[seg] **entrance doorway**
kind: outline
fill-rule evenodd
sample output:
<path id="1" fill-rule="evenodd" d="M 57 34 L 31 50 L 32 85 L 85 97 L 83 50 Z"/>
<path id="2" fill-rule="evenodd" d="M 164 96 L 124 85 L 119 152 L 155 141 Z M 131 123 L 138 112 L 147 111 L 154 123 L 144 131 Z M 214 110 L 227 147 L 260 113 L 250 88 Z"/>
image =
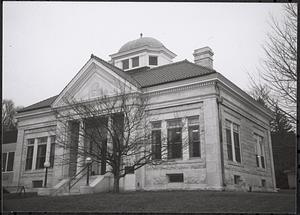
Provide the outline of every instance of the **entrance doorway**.
<path id="1" fill-rule="evenodd" d="M 86 126 L 85 144 L 88 148 L 88 155 L 86 155 L 91 157 L 93 162 L 92 162 L 90 170 L 90 174 L 93 175 L 104 175 L 106 172 L 106 161 L 107 139 L 107 129 L 106 131 L 105 127 L 107 124 L 107 120 L 106 118 L 102 118 L 98 118 L 88 119 L 86 122 Z"/>

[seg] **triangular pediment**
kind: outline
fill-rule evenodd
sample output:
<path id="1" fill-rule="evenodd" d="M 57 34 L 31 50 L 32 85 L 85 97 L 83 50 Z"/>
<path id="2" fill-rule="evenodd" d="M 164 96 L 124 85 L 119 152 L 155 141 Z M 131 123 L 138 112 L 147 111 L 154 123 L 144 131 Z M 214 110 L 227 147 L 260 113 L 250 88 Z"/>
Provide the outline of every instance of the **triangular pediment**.
<path id="1" fill-rule="evenodd" d="M 93 100 L 99 98 L 107 97 L 117 95 L 121 93 L 127 92 L 138 91 L 138 88 L 130 83 L 110 69 L 93 58 L 91 58 L 77 74 L 59 95 L 51 107 L 55 107 L 53 108 L 64 106 L 67 100 L 78 101 L 86 101 Z"/>

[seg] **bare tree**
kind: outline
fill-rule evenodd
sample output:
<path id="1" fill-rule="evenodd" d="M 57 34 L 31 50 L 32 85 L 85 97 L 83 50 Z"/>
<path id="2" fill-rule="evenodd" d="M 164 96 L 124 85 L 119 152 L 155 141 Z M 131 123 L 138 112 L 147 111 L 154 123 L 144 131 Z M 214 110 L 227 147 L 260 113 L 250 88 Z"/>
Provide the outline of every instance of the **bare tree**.
<path id="1" fill-rule="evenodd" d="M 261 92 L 268 91 L 267 95 L 263 98 L 266 105 L 273 108 L 279 108 L 280 112 L 284 114 L 289 119 L 291 123 L 296 124 L 296 106 L 297 62 L 297 4 L 293 3 L 289 3 L 284 5 L 285 16 L 281 22 L 277 21 L 273 16 L 271 19 L 271 31 L 267 36 L 267 40 L 263 48 L 266 56 L 263 60 L 262 69 L 258 72 L 260 72 L 261 81 L 252 81 L 251 87 Z"/>
<path id="2" fill-rule="evenodd" d="M 3 129 L 4 131 L 17 129 L 17 127 L 15 117 L 16 114 L 19 109 L 22 109 L 22 107 L 18 106 L 19 107 L 15 107 L 14 103 L 12 100 L 4 99 L 2 102 L 2 123 Z"/>
<path id="3" fill-rule="evenodd" d="M 164 161 L 160 156 L 164 156 L 167 147 L 156 147 L 151 144 L 151 125 L 150 121 L 151 117 L 148 108 L 148 99 L 139 92 L 133 92 L 126 93 L 122 91 L 110 97 L 104 96 L 88 101 L 77 101 L 73 99 L 65 99 L 65 109 L 55 109 L 56 117 L 60 124 L 60 128 L 56 131 L 57 143 L 65 148 L 63 163 L 70 166 L 69 171 L 76 171 L 76 169 L 71 167 L 77 164 L 85 165 L 85 159 L 81 159 L 77 157 L 85 158 L 90 157 L 94 163 L 101 165 L 101 175 L 110 172 L 114 177 L 114 192 L 119 192 L 119 180 L 123 177 L 130 171 L 136 170 L 147 164 L 157 165 Z"/>

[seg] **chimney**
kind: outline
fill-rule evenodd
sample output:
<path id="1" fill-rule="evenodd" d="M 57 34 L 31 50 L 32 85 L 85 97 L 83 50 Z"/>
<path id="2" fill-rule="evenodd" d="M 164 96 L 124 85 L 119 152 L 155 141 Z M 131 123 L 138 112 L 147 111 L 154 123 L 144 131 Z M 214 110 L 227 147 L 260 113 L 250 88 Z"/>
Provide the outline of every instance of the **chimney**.
<path id="1" fill-rule="evenodd" d="M 210 68 L 211 69 L 213 69 L 213 57 L 214 53 L 213 53 L 211 48 L 209 47 L 204 47 L 202 48 L 201 48 L 194 50 L 193 57 L 194 55 L 194 62 L 195 64 Z"/>

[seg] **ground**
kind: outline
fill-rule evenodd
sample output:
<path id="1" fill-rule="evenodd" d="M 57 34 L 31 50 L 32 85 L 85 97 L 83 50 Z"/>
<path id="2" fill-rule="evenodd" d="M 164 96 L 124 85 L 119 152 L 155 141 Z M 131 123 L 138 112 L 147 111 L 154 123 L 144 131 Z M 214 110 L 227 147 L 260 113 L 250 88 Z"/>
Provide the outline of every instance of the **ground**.
<path id="1" fill-rule="evenodd" d="M 241 212 L 248 212 L 246 213 L 261 212 L 288 213 L 295 213 L 295 191 L 281 191 L 276 193 L 234 192 L 206 191 L 168 191 L 146 192 L 132 192 L 116 194 L 112 193 L 103 193 L 82 195 L 53 197 L 37 196 L 12 196 L 12 194 L 4 194 L 3 203 L 3 211 L 47 211 L 74 212 L 82 211 L 115 212 L 203 212 Z"/>

